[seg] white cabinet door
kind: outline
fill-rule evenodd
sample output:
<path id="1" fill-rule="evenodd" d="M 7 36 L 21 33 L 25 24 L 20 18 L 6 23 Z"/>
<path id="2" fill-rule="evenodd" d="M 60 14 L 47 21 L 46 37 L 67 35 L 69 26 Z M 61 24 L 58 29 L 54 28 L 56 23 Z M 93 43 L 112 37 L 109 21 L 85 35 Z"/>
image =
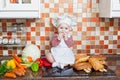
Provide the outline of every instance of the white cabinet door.
<path id="1" fill-rule="evenodd" d="M 0 0 L 0 18 L 40 18 L 40 0 Z"/>
<path id="2" fill-rule="evenodd" d="M 114 18 L 117 17 L 115 18 L 120 18 L 120 0 L 99 0 L 99 16 L 101 17 L 110 18 Z"/>
<path id="3" fill-rule="evenodd" d="M 36 4 L 39 4 L 38 0 L 3 0 L 3 10 L 38 10 L 39 6 Z"/>
<path id="4" fill-rule="evenodd" d="M 112 10 L 120 10 L 120 0 L 112 0 Z"/>

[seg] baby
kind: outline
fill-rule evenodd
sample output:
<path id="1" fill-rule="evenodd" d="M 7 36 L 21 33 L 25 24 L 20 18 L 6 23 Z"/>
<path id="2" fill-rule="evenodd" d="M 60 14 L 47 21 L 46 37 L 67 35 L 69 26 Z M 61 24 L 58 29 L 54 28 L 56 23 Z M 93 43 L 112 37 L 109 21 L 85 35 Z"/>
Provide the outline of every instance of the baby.
<path id="1" fill-rule="evenodd" d="M 45 54 L 47 59 L 48 59 L 48 61 L 52 63 L 52 67 L 58 67 L 62 69 L 65 67 L 65 66 L 74 64 L 74 60 L 75 61 L 73 52 L 70 47 L 71 47 L 75 44 L 74 43 L 71 33 L 70 35 L 70 31 L 72 28 L 73 27 L 76 25 L 76 18 L 72 16 L 66 15 L 62 16 L 60 16 L 52 20 L 54 21 L 52 22 L 55 27 L 56 27 L 58 32 L 54 33 L 51 41 L 52 49 L 51 47 L 51 51 L 52 52 L 48 53 Z"/>

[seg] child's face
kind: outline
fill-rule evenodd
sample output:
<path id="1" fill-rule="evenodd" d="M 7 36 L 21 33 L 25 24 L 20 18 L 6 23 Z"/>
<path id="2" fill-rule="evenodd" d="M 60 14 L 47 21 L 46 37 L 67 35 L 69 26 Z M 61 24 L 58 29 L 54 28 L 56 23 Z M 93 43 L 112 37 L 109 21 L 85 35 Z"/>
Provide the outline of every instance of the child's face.
<path id="1" fill-rule="evenodd" d="M 58 30 L 59 33 L 69 33 L 70 29 L 70 27 L 65 23 L 63 23 L 59 25 Z"/>

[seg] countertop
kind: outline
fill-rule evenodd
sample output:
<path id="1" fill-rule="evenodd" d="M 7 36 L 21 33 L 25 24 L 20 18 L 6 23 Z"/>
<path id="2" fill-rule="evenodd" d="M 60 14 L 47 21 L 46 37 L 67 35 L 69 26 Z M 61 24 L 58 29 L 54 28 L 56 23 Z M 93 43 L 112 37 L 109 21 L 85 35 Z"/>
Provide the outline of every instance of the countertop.
<path id="1" fill-rule="evenodd" d="M 16 80 L 120 80 L 120 55 L 106 55 L 107 58 L 106 63 L 108 69 L 108 72 L 111 72 L 109 73 L 105 74 L 107 73 L 98 74 L 100 73 L 93 73 L 93 75 L 89 74 L 85 75 L 81 75 L 79 72 L 75 72 L 74 69 L 70 69 L 69 71 L 65 73 L 66 75 L 66 73 L 70 75 L 55 76 L 50 76 L 52 75 L 47 73 L 50 73 L 48 71 L 50 71 L 49 69 L 46 73 L 46 71 L 43 70 L 46 68 L 40 68 L 39 71 L 40 72 L 34 73 L 30 70 L 28 69 L 25 76 L 21 77 L 17 77 Z M 12 57 L 8 56 L 10 57 L 6 56 L 0 56 L 0 61 L 3 59 L 9 59 Z M 8 78 L 4 78 L 2 76 L 0 80 L 11 80 Z M 49 75 L 45 76 L 45 74 L 47 74 Z M 98 75 L 95 75 L 96 74 Z M 104 74 L 106 75 L 103 75 Z"/>

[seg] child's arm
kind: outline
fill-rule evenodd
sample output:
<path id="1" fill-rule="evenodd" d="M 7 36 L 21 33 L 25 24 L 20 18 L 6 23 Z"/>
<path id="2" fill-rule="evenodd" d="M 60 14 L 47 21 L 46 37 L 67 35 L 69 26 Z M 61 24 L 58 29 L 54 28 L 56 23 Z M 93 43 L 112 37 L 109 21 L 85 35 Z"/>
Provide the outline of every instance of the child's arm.
<path id="1" fill-rule="evenodd" d="M 52 38 L 51 43 L 51 44 L 53 47 L 57 46 L 60 42 L 60 40 L 58 40 L 58 34 L 55 33 Z"/>
<path id="2" fill-rule="evenodd" d="M 74 44 L 74 42 L 72 36 L 70 36 L 66 41 L 65 39 L 65 43 L 66 43 L 68 47 L 72 47 Z"/>

